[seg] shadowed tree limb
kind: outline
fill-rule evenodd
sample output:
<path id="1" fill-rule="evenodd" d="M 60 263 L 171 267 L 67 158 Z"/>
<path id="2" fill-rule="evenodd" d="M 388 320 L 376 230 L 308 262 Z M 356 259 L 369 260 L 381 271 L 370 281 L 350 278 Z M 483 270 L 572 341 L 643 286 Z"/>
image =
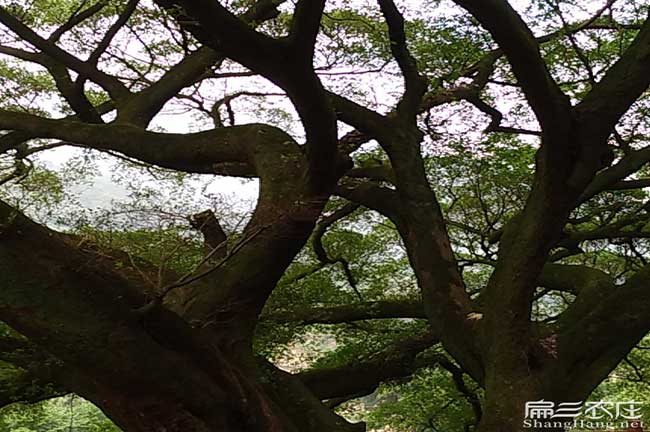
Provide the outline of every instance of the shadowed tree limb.
<path id="1" fill-rule="evenodd" d="M 296 375 L 319 399 L 327 399 L 353 395 L 372 393 L 381 382 L 410 375 L 419 368 L 437 363 L 439 354 L 433 356 L 434 361 L 429 357 L 418 360 L 418 354 L 437 343 L 437 339 L 431 333 L 425 333 L 398 341 L 372 356 L 338 368 L 324 368 L 301 372 Z"/>
<path id="2" fill-rule="evenodd" d="M 632 150 L 613 165 L 599 172 L 593 179 L 578 199 L 578 204 L 584 203 L 599 193 L 608 189 L 623 180 L 630 175 L 636 172 L 650 160 L 650 146 L 636 150 Z"/>
<path id="3" fill-rule="evenodd" d="M 166 10 L 186 29 L 205 45 L 232 58 L 252 70 L 266 76 L 274 82 L 281 76 L 280 69 L 284 65 L 274 64 L 271 60 L 281 58 L 287 44 L 256 31 L 225 8 L 220 2 L 174 0 L 159 0 L 155 2 L 162 8 Z M 238 40 L 237 44 L 230 43 Z"/>
<path id="4" fill-rule="evenodd" d="M 404 300 L 385 300 L 381 301 L 364 302 L 338 306 L 324 307 L 308 307 L 289 310 L 273 311 L 261 316 L 261 320 L 305 324 L 337 324 L 360 320 L 406 318 L 426 318 L 423 305 L 420 301 Z"/>
<path id="5" fill-rule="evenodd" d="M 643 179 L 627 180 L 620 181 L 609 186 L 607 190 L 624 190 L 641 189 L 650 187 L 650 179 L 646 178 L 641 178 Z"/>
<path id="6" fill-rule="evenodd" d="M 57 234 L 34 223 L 4 203 L 0 203 L 0 252 L 1 262 L 0 319 L 73 368 L 75 375 L 69 389 L 101 405 L 117 423 L 127 429 L 140 430 L 128 410 L 140 410 L 143 420 L 151 425 L 164 424 L 165 418 L 154 418 L 161 406 L 178 413 L 185 412 L 178 404 L 192 407 L 193 414 L 182 415 L 199 430 L 208 430 L 200 426 L 205 419 L 215 427 L 222 427 L 225 419 L 214 418 L 205 404 L 182 390 L 189 379 L 211 399 L 222 400 L 226 412 L 236 408 L 224 396 L 208 369 L 198 367 L 181 351 L 189 349 L 194 337 L 187 338 L 189 329 L 179 318 L 163 311 L 151 317 L 147 323 L 153 327 L 167 328 L 167 332 L 156 334 L 157 340 L 152 338 L 142 325 L 132 319 L 128 310 L 142 301 L 142 294 L 126 280 L 116 274 L 95 256 L 83 252 L 67 244 Z M 173 390 L 177 403 L 158 395 L 158 400 L 138 400 L 136 395 L 123 389 L 148 388 L 155 394 L 164 395 Z M 109 403 L 104 399 L 113 391 L 122 395 Z M 199 357 L 206 358 L 205 349 L 196 345 L 194 349 L 204 352 Z M 178 330 L 185 334 L 186 339 L 176 339 Z M 201 422 L 193 415 L 204 413 Z"/>
<path id="7" fill-rule="evenodd" d="M 608 274 L 603 271 L 583 265 L 572 265 L 551 263 L 547 263 L 540 274 L 537 285 L 551 290 L 571 293 L 578 296 L 582 293 L 593 289 L 600 290 L 604 290 L 613 286 L 614 282 L 613 278 Z"/>
<path id="8" fill-rule="evenodd" d="M 319 32 L 321 19 L 326 1 L 324 0 L 299 0 L 296 5 L 290 28 L 289 39 L 293 49 L 299 55 L 309 62 L 310 69 L 317 36 Z"/>
<path id="9" fill-rule="evenodd" d="M 0 203 L 0 318 L 62 361 L 74 371 L 74 378 L 66 388 L 100 405 L 118 425 L 127 430 L 144 431 L 181 421 L 179 430 L 210 431 L 214 430 L 237 431 L 242 418 L 255 418 L 262 430 L 296 431 L 285 415 L 269 413 L 273 403 L 254 378 L 240 371 L 242 364 L 232 361 L 237 356 L 212 333 L 192 329 L 176 315 L 162 308 L 157 308 L 143 317 L 134 317 L 130 310 L 143 301 L 143 295 L 139 288 L 113 271 L 112 264 L 70 245 L 59 235 L 32 222 L 4 203 Z"/>
<path id="10" fill-rule="evenodd" d="M 123 124 L 93 125 L 69 119 L 48 119 L 28 114 L 0 110 L 0 127 L 26 133 L 43 138 L 52 138 L 59 139 L 85 147 L 101 150 L 112 150 L 151 164 L 187 172 L 204 173 L 215 173 L 214 165 L 220 162 L 249 162 L 243 148 L 252 143 L 253 138 L 275 141 L 280 144 L 285 141 L 292 143 L 292 139 L 279 129 L 264 125 L 253 125 L 237 126 L 190 134 L 164 134 L 146 131 L 138 127 Z"/>
<path id="11" fill-rule="evenodd" d="M 580 294 L 576 300 L 561 316 L 559 322 L 558 345 L 559 363 L 548 372 L 569 378 L 570 385 L 567 392 L 569 396 L 588 394 L 610 373 L 627 354 L 650 330 L 647 317 L 650 312 L 650 295 L 647 288 L 650 280 L 650 266 L 646 265 L 623 284 L 595 287 Z M 560 388 L 554 388 L 554 392 L 561 392 Z"/>
<path id="12" fill-rule="evenodd" d="M 273 395 L 274 399 L 292 418 L 297 419 L 296 425 L 299 431 L 329 432 L 334 430 L 348 432 L 365 432 L 365 423 L 350 423 L 323 404 L 319 398 L 296 376 L 282 370 L 266 360 L 259 360 L 260 374 L 264 377 L 263 381 L 268 392 Z"/>

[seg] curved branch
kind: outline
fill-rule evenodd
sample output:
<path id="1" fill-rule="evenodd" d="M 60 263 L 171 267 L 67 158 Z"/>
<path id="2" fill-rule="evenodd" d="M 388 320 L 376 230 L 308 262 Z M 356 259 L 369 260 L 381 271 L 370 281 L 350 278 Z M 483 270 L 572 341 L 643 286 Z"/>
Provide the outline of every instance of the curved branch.
<path id="1" fill-rule="evenodd" d="M 323 404 L 303 382 L 294 375 L 280 369 L 266 360 L 260 360 L 264 384 L 275 401 L 280 404 L 285 411 L 290 414 L 299 431 L 328 432 L 334 431 L 349 432 L 365 432 L 365 423 L 350 423 Z"/>
<path id="2" fill-rule="evenodd" d="M 510 62 L 513 72 L 520 84 L 528 102 L 535 113 L 543 129 L 550 128 L 568 115 L 570 107 L 569 100 L 551 76 L 540 54 L 538 42 L 526 24 L 519 15 L 506 0 L 455 0 L 457 4 L 468 10 L 491 34 Z"/>
<path id="3" fill-rule="evenodd" d="M 167 168 L 196 173 L 215 173 L 214 165 L 220 162 L 243 162 L 250 163 L 246 148 L 259 141 L 284 143 L 293 143 L 293 139 L 278 129 L 264 125 L 253 125 L 237 126 L 190 134 L 172 134 L 149 132 L 134 126 L 122 124 L 94 125 L 68 119 L 49 119 L 23 113 L 0 110 L 0 128 L 24 132 L 34 137 L 59 139 L 88 148 L 116 151 L 144 162 Z"/>
<path id="4" fill-rule="evenodd" d="M 571 293 L 580 297 L 581 293 L 588 292 L 594 289 L 597 290 L 605 289 L 613 286 L 614 282 L 613 278 L 608 274 L 598 269 L 582 265 L 573 265 L 548 263 L 544 266 L 537 282 L 539 286 L 552 290 Z"/>
<path id="5" fill-rule="evenodd" d="M 378 0 L 381 11 L 387 24 L 390 42 L 390 49 L 403 75 L 405 84 L 405 90 L 402 98 L 397 106 L 397 112 L 403 114 L 405 118 L 410 121 L 414 121 L 423 96 L 427 89 L 428 79 L 419 73 L 416 60 L 411 54 L 408 48 L 404 26 L 404 19 L 393 0 Z"/>
<path id="6" fill-rule="evenodd" d="M 74 372 L 73 379 L 65 383 L 67 388 L 95 402 L 121 426 L 133 425 L 133 415 L 146 424 L 161 425 L 160 415 L 173 407 L 176 414 L 184 411 L 191 428 L 199 424 L 198 418 L 206 419 L 203 427 L 195 430 L 223 430 L 227 420 L 223 416 L 241 416 L 255 411 L 258 401 L 243 397 L 243 393 L 252 389 L 242 389 L 242 379 L 233 372 L 235 368 L 223 354 L 213 338 L 195 331 L 179 317 L 160 307 L 145 317 L 134 317 L 131 311 L 145 300 L 140 288 L 119 275 L 100 256 L 80 250 L 69 244 L 58 234 L 34 223 L 16 210 L 0 201 L 0 316 L 2 320 L 61 361 Z M 155 394 L 157 398 L 142 400 L 141 394 Z M 127 390 L 135 387 L 139 390 L 137 395 Z M 233 403 L 232 394 L 237 395 L 239 402 Z"/>
<path id="7" fill-rule="evenodd" d="M 348 216 L 358 209 L 360 205 L 356 203 L 347 203 L 347 204 L 328 215 L 324 216 L 317 224 L 312 237 L 312 247 L 319 261 L 324 265 L 340 263 L 342 266 L 347 280 L 350 285 L 361 301 L 361 295 L 358 290 L 356 281 L 349 266 L 349 262 L 344 257 L 330 257 L 323 245 L 322 240 L 328 228 L 329 228 L 338 221 Z"/>

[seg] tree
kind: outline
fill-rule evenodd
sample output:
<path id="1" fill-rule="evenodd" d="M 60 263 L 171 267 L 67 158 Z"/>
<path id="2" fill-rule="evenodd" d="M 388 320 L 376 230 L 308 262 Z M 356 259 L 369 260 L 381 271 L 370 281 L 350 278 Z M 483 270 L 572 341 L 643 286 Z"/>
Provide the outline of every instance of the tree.
<path id="1" fill-rule="evenodd" d="M 259 199 L 244 229 L 229 236 L 213 212 L 196 214 L 191 222 L 204 236 L 206 253 L 187 274 L 125 251 L 91 243 L 73 233 L 56 231 L 29 218 L 17 202 L 0 201 L 0 319 L 10 327 L 0 339 L 6 389 L 3 401 L 40 399 L 71 391 L 93 402 L 124 431 L 358 431 L 364 424 L 350 423 L 330 409 L 337 401 L 372 392 L 380 382 L 411 375 L 423 365 L 438 365 L 448 372 L 474 411 L 478 431 L 520 431 L 526 402 L 544 399 L 557 402 L 585 400 L 650 330 L 647 252 L 647 215 L 645 164 L 649 159 L 645 92 L 650 84 L 650 24 L 645 3 L 608 1 L 596 9 L 591 2 L 532 1 L 525 10 L 503 0 L 455 0 L 456 6 L 417 1 L 421 17 L 390 0 L 370 4 L 300 0 L 293 6 L 280 0 L 220 2 L 183 0 L 68 2 L 37 1 L 30 8 L 12 3 L 1 6 L 3 78 L 8 96 L 0 113 L 0 149 L 5 155 L 7 185 L 29 179 L 33 155 L 61 146 L 81 147 L 182 173 L 258 178 Z M 356 276 L 346 257 L 328 248 L 324 236 L 336 222 L 354 215 L 362 205 L 375 225 L 378 217 L 396 231 L 422 298 L 395 299 L 380 293 L 374 301 L 342 297 L 339 305 L 292 309 L 270 297 L 324 268 L 340 267 L 345 281 L 358 291 Z M 394 339 L 365 360 L 292 374 L 273 366 L 253 345 L 255 333 L 283 322 L 336 323 L 378 319 L 426 317 L 428 327 Z M 236 99 L 269 96 L 244 90 L 218 99 L 202 96 L 213 82 L 232 77 L 261 76 L 293 105 L 302 132 L 266 123 L 236 124 Z M 340 66 L 354 67 L 347 79 L 378 63 L 383 71 L 401 76 L 403 83 L 394 105 L 385 109 L 326 76 Z M 150 126 L 167 103 L 188 103 L 211 117 L 215 125 L 190 134 L 156 131 Z M 454 144 L 441 118 L 454 109 L 476 110 L 468 123 L 489 121 L 482 138 L 464 137 Z M 148 58 L 142 61 L 120 45 L 131 36 Z M 465 384 L 465 374 L 483 388 L 483 400 Z M 311 242 L 313 267 L 300 253 Z M 511 98 L 511 112 L 504 116 L 503 98 Z M 420 355 L 439 343 L 446 351 Z M 437 21 L 424 12 L 426 8 L 441 14 Z"/>

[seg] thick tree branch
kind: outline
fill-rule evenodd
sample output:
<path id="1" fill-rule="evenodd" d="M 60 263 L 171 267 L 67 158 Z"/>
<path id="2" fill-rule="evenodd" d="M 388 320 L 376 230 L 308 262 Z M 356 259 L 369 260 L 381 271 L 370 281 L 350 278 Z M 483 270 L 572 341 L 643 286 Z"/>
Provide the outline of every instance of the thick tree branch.
<path id="1" fill-rule="evenodd" d="M 218 403 L 226 413 L 238 409 L 225 397 L 223 376 L 208 364 L 215 361 L 215 352 L 205 340 L 199 342 L 186 324 L 176 316 L 162 309 L 151 315 L 143 322 L 133 319 L 131 309 L 143 301 L 141 290 L 115 273 L 109 264 L 96 255 L 83 252 L 70 245 L 58 234 L 36 224 L 5 203 L 0 202 L 0 318 L 5 322 L 72 368 L 74 377 L 66 388 L 102 405 L 118 423 L 127 422 L 129 417 L 120 405 L 127 403 L 140 412 L 143 418 L 155 425 L 159 422 L 154 416 L 160 414 L 159 407 L 167 403 L 165 395 L 154 401 L 141 401 L 126 389 L 141 388 L 159 395 L 174 394 L 174 401 L 203 416 L 216 429 L 223 427 L 224 420 L 210 414 L 215 408 L 213 401 L 206 405 L 205 396 Z M 200 389 L 202 395 L 199 399 L 184 390 L 189 382 L 195 390 Z"/>
<path id="2" fill-rule="evenodd" d="M 0 136 L 0 154 L 4 153 L 10 150 L 18 148 L 22 144 L 26 143 L 32 139 L 39 138 L 38 133 L 37 136 L 23 130 L 15 130 Z M 111 112 L 114 108 L 114 104 L 110 101 L 102 104 L 96 107 L 96 111 L 101 115 Z M 65 117 L 66 120 L 73 120 L 78 119 L 76 115 Z"/>
<path id="3" fill-rule="evenodd" d="M 650 179 L 646 178 L 625 181 L 620 181 L 613 184 L 606 189 L 612 191 L 615 190 L 625 190 L 642 189 L 650 187 Z"/>
<path id="4" fill-rule="evenodd" d="M 162 77 L 143 90 L 134 95 L 131 99 L 120 108 L 118 115 L 118 122 L 125 122 L 140 126 L 146 126 L 168 101 L 177 95 L 180 90 L 192 84 L 199 78 L 213 65 L 224 58 L 209 47 L 201 47 L 200 49 L 185 57 L 178 63 L 168 69 Z"/>
<path id="5" fill-rule="evenodd" d="M 578 296 L 583 292 L 589 291 L 593 289 L 600 289 L 613 286 L 614 281 L 610 275 L 600 270 L 590 267 L 582 265 L 568 265 L 564 264 L 548 263 L 544 267 L 538 280 L 538 285 L 545 288 L 552 290 L 571 293 Z"/>
<path id="6" fill-rule="evenodd" d="M 310 63 L 310 68 L 317 36 L 319 31 L 321 19 L 326 1 L 324 0 L 299 0 L 296 6 L 291 25 L 289 36 L 293 48 L 301 56 Z"/>
<path id="7" fill-rule="evenodd" d="M 312 307 L 279 311 L 275 311 L 262 315 L 261 320 L 279 322 L 292 322 L 306 325 L 313 324 L 337 324 L 361 320 L 407 318 L 425 318 L 424 308 L 421 301 L 397 300 L 386 300 L 380 301 L 364 302 L 338 306 L 326 307 Z"/>
<path id="8" fill-rule="evenodd" d="M 265 360 L 260 360 L 265 386 L 274 398 L 291 417 L 298 428 L 298 431 L 329 432 L 333 431 L 350 432 L 365 432 L 365 423 L 359 423 L 351 424 L 324 405 L 304 383 L 296 376 L 282 370 Z"/>
<path id="9" fill-rule="evenodd" d="M 314 193 L 328 195 L 331 191 L 343 170 L 347 169 L 348 160 L 338 160 L 337 143 L 337 127 L 334 111 L 322 85 L 313 68 L 313 59 L 295 52 L 291 43 L 286 38 L 277 40 L 257 32 L 240 19 L 236 17 L 218 2 L 177 0 L 157 0 L 156 3 L 167 10 L 201 42 L 265 77 L 286 91 L 297 111 L 305 129 L 307 141 L 306 151 L 309 168 L 306 174 L 306 181 L 309 187 Z M 319 6 L 306 4 L 298 9 L 314 20 L 313 16 L 319 15 Z"/>
<path id="10" fill-rule="evenodd" d="M 418 360 L 418 354 L 435 344 L 438 340 L 432 335 L 428 333 L 398 341 L 379 352 L 369 357 L 338 368 L 325 368 L 310 370 L 297 374 L 298 378 L 321 400 L 351 395 L 368 394 L 373 392 L 381 382 L 408 376 L 421 367 L 434 365 L 439 360 L 437 356 L 433 355 L 433 362 L 428 356 Z"/>
<path id="11" fill-rule="evenodd" d="M 254 141 L 261 140 L 266 141 L 291 142 L 291 138 L 283 132 L 270 126 L 260 125 L 237 126 L 192 134 L 164 134 L 145 131 L 137 127 L 123 124 L 95 125 L 67 119 L 48 119 L 28 114 L 0 110 L 0 128 L 24 132 L 34 137 L 59 139 L 88 148 L 116 151 L 144 162 L 182 171 L 200 173 L 215 173 L 214 165 L 220 162 L 249 162 L 245 149 Z"/>
<path id="12" fill-rule="evenodd" d="M 200 41 L 218 52 L 222 52 L 227 56 L 274 81 L 281 80 L 281 74 L 280 69 L 284 67 L 278 59 L 285 57 L 286 44 L 257 32 L 246 23 L 231 13 L 219 1 L 157 0 L 156 3 L 171 14 L 174 18 Z"/>
<path id="13" fill-rule="evenodd" d="M 621 285 L 608 284 L 593 287 L 582 292 L 575 301 L 559 319 L 558 352 L 560 362 L 548 373 L 567 378 L 565 383 L 571 383 L 569 389 L 555 389 L 556 391 L 567 390 L 564 394 L 568 397 L 589 393 L 608 375 L 627 354 L 650 330 L 647 317 L 650 312 L 650 292 L 647 288 L 650 280 L 650 267 L 646 266 Z"/>
<path id="14" fill-rule="evenodd" d="M 371 139 L 388 133 L 389 126 L 382 115 L 351 100 L 336 94 L 329 92 L 328 95 L 336 111 L 338 119 L 356 128 L 361 133 L 365 135 Z"/>
<path id="15" fill-rule="evenodd" d="M 356 202 L 385 216 L 391 219 L 397 218 L 399 210 L 399 196 L 395 191 L 370 182 L 349 181 L 344 179 L 336 190 L 335 194 L 351 201 Z"/>
<path id="16" fill-rule="evenodd" d="M 84 92 L 83 85 L 80 86 L 73 82 L 66 67 L 55 61 L 44 61 L 45 65 L 54 79 L 61 94 L 68 103 L 75 113 L 78 119 L 90 123 L 104 123 L 100 114 L 86 96 Z"/>
<path id="17" fill-rule="evenodd" d="M 616 124 L 625 113 L 650 85 L 650 19 L 647 18 L 641 29 L 631 44 L 616 63 L 608 69 L 604 76 L 574 109 L 586 128 L 585 133 L 589 138 L 596 140 L 606 139 L 612 132 Z"/>
<path id="18" fill-rule="evenodd" d="M 388 27 L 391 52 L 398 64 L 404 78 L 405 86 L 405 90 L 402 98 L 397 106 L 397 112 L 403 114 L 406 119 L 414 122 L 417 111 L 423 96 L 427 89 L 427 79 L 419 73 L 416 60 L 411 54 L 408 48 L 404 26 L 404 19 L 393 0 L 377 0 Z"/>
<path id="19" fill-rule="evenodd" d="M 605 169 L 597 174 L 586 188 L 579 198 L 577 203 L 582 203 L 587 201 L 599 193 L 618 183 L 637 171 L 643 166 L 650 161 L 650 146 L 637 150 L 632 150 L 624 156 L 615 164 Z"/>

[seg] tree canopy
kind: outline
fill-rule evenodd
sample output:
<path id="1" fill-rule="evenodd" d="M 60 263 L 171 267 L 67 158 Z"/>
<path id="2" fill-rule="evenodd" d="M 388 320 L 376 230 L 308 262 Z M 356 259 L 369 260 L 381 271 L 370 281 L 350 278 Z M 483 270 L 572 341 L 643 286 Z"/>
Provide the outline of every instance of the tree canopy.
<path id="1" fill-rule="evenodd" d="M 100 409 L 81 404 L 78 430 L 271 432 L 442 431 L 522 431 L 526 401 L 646 400 L 649 359 L 644 339 L 650 330 L 650 201 L 649 144 L 650 26 L 647 1 L 508 0 L 32 0 L 28 2 L 0 1 L 0 407 L 0 425 L 21 430 L 66 430 L 61 413 L 83 399 Z M 95 209 L 82 190 L 98 180 L 113 191 Z"/>

